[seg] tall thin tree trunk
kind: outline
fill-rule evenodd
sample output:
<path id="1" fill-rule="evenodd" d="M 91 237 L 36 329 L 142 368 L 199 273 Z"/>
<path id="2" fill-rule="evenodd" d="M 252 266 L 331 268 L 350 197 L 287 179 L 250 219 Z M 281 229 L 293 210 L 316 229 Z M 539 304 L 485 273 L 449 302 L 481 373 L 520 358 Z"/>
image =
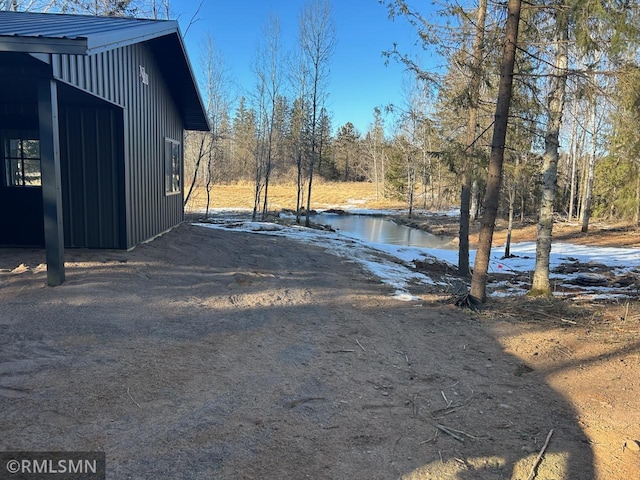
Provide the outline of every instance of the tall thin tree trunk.
<path id="1" fill-rule="evenodd" d="M 578 101 L 574 101 L 572 131 L 570 141 L 570 146 L 569 150 L 571 163 L 570 186 L 570 199 L 568 213 L 568 219 L 570 222 L 573 218 L 575 208 L 576 184 L 577 149 L 577 129 L 578 123 L 577 119 Z"/>
<path id="2" fill-rule="evenodd" d="M 265 168 L 264 181 L 264 196 L 261 217 L 263 221 L 266 219 L 268 208 L 268 192 L 272 167 L 273 144 L 275 113 L 275 97 L 272 97 L 271 111 L 269 123 L 269 134 L 268 143 L 267 160 Z"/>
<path id="3" fill-rule="evenodd" d="M 516 157 L 513 179 L 510 183 L 508 189 L 508 223 L 507 234 L 505 244 L 505 251 L 504 255 L 508 259 L 511 255 L 510 251 L 512 234 L 515 212 L 515 206 L 518 190 L 518 183 L 517 178 L 521 173 L 520 168 L 520 156 Z"/>
<path id="4" fill-rule="evenodd" d="M 639 225 L 640 225 L 640 165 L 636 165 L 636 200 L 635 223 Z"/>
<path id="5" fill-rule="evenodd" d="M 212 173 L 213 165 L 213 156 L 212 147 L 210 147 L 208 154 L 207 172 L 206 193 L 206 200 L 205 219 L 209 218 L 209 213 L 211 197 L 211 192 L 213 181 L 213 171 Z"/>
<path id="6" fill-rule="evenodd" d="M 493 236 L 498 207 L 508 120 L 512 93 L 513 75 L 515 60 L 521 8 L 521 0 L 508 0 L 508 16 L 505 35 L 504 51 L 500 71 L 500 79 L 495 113 L 494 128 L 491 146 L 491 152 L 488 169 L 487 185 L 484 202 L 484 212 L 482 216 L 480 233 L 471 283 L 470 299 L 472 303 L 486 302 L 486 290 L 487 276 Z"/>
<path id="7" fill-rule="evenodd" d="M 430 203 L 431 207 L 433 207 L 435 202 L 435 187 L 434 183 L 433 164 L 432 160 L 431 155 L 427 158 L 429 158 L 429 177 L 430 199 Z"/>
<path id="8" fill-rule="evenodd" d="M 258 211 L 260 207 L 262 195 L 264 166 L 264 142 L 263 133 L 260 133 L 256 147 L 255 157 L 256 161 L 255 179 L 254 198 L 254 205 L 252 213 L 252 220 L 256 220 Z"/>
<path id="9" fill-rule="evenodd" d="M 474 180 L 472 184 L 471 191 L 471 197 L 470 218 L 473 222 L 477 219 L 479 211 L 479 190 L 478 181 Z"/>
<path id="10" fill-rule="evenodd" d="M 592 196 L 597 150 L 597 128 L 596 115 L 597 103 L 594 98 L 591 115 L 592 141 L 592 147 L 588 162 L 587 177 L 584 200 L 584 204 L 582 209 L 581 226 L 581 232 L 587 234 L 591 211 Z"/>
<path id="11" fill-rule="evenodd" d="M 460 212 L 459 235 L 458 264 L 458 274 L 465 277 L 470 274 L 469 259 L 469 239 L 470 219 L 471 177 L 470 173 L 465 169 L 462 176 L 462 184 L 460 198 Z"/>
<path id="12" fill-rule="evenodd" d="M 427 169 L 426 158 L 423 162 L 422 183 L 422 187 L 423 205 L 422 207 L 425 211 L 427 207 L 428 188 L 429 176 Z"/>
<path id="13" fill-rule="evenodd" d="M 469 244 L 470 210 L 472 178 L 470 171 L 473 167 L 473 146 L 476 140 L 476 131 L 481 78 L 480 69 L 482 65 L 484 44 L 484 36 L 487 8 L 487 0 L 480 0 L 477 13 L 475 35 L 472 54 L 471 77 L 469 84 L 470 103 L 467 130 L 467 158 L 463 166 L 462 183 L 460 198 L 459 251 L 458 266 L 458 273 L 463 276 L 468 276 L 470 272 L 469 261 Z"/>
<path id="14" fill-rule="evenodd" d="M 311 131 L 311 155 L 309 165 L 309 175 L 308 180 L 307 203 L 305 221 L 305 226 L 309 228 L 310 224 L 311 198 L 314 170 L 317 152 L 317 140 L 318 106 L 319 73 L 317 64 L 314 73 L 312 104 Z"/>
<path id="15" fill-rule="evenodd" d="M 504 254 L 505 258 L 509 258 L 511 256 L 510 251 L 512 232 L 513 228 L 514 214 L 515 192 L 513 188 L 509 193 L 509 201 L 508 224 L 507 233 L 505 245 L 505 252 Z"/>
<path id="16" fill-rule="evenodd" d="M 377 154 L 377 149 L 376 140 L 372 140 L 374 141 L 373 151 L 374 150 L 373 154 L 374 172 L 375 190 L 375 194 L 376 202 L 379 198 L 379 184 L 378 175 Z"/>
<path id="17" fill-rule="evenodd" d="M 409 157 L 408 174 L 408 217 L 411 218 L 413 211 L 414 196 L 415 182 L 415 167 L 413 164 L 413 159 Z"/>
<path id="18" fill-rule="evenodd" d="M 202 159 L 204 155 L 204 146 L 207 135 L 206 133 L 203 133 L 201 139 L 198 155 L 194 171 L 191 183 L 188 192 L 183 201 L 183 206 L 186 206 L 189 201 L 196 184 L 200 165 Z"/>
<path id="19" fill-rule="evenodd" d="M 559 154 L 559 138 L 563 112 L 567 77 L 568 57 L 568 24 L 567 13 L 563 8 L 558 8 L 555 13 L 556 20 L 555 29 L 555 62 L 554 71 L 550 81 L 550 87 L 548 99 L 548 116 L 547 131 L 545 137 L 545 151 L 543 158 L 541 201 L 537 233 L 535 268 L 530 295 L 551 295 L 551 287 L 549 279 L 549 270 L 553 223 L 554 204 L 557 186 L 557 169 Z"/>
<path id="20" fill-rule="evenodd" d="M 437 197 L 438 199 L 436 209 L 438 210 L 442 208 L 442 169 L 440 165 L 438 167 L 438 190 Z"/>

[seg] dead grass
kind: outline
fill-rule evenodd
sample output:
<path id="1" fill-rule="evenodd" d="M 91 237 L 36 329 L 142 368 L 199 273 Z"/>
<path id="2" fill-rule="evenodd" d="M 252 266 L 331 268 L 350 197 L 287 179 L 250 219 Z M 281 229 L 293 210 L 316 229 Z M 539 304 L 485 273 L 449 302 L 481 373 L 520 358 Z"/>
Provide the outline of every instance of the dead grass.
<path id="1" fill-rule="evenodd" d="M 350 207 L 374 209 L 392 209 L 405 208 L 406 204 L 400 201 L 383 198 L 381 192 L 376 199 L 376 187 L 374 183 L 360 182 L 316 182 L 313 187 L 311 205 L 313 209 L 339 208 Z M 211 208 L 253 208 L 254 185 L 247 182 L 228 185 L 214 185 L 211 194 Z M 291 183 L 287 184 L 274 184 L 269 186 L 269 210 L 295 209 L 296 203 L 296 184 Z M 206 208 L 206 192 L 204 188 L 200 188 L 195 191 L 186 208 L 187 213 Z"/>

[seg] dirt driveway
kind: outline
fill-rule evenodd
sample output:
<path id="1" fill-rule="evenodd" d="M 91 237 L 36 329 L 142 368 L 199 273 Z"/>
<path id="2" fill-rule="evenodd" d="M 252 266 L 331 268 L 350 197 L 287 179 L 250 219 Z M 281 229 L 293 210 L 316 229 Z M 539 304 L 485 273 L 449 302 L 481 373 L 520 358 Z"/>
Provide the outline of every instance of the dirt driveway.
<path id="1" fill-rule="evenodd" d="M 280 238 L 185 225 L 130 252 L 67 251 L 67 282 L 58 288 L 45 288 L 41 251 L 2 250 L 0 261 L 0 450 L 105 450 L 108 479 L 434 479 L 526 479 L 551 429 L 554 433 L 534 477 L 538 479 L 595 479 L 592 448 L 569 403 L 546 383 L 544 376 L 507 351 L 498 340 L 499 330 L 453 306 L 402 302 L 390 298 L 390 290 L 355 265 L 315 247 Z"/>

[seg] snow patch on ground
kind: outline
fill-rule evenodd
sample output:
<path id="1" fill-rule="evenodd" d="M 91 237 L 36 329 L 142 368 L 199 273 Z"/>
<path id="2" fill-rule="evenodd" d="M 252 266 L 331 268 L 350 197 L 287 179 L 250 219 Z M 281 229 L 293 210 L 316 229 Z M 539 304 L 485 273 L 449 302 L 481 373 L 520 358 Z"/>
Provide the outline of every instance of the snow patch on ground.
<path id="1" fill-rule="evenodd" d="M 232 211 L 216 211 L 220 216 L 209 223 L 196 223 L 203 227 L 280 236 L 321 247 L 333 254 L 358 263 L 382 282 L 394 288 L 394 298 L 405 301 L 420 300 L 409 292 L 409 285 L 445 285 L 416 270 L 413 261 L 418 260 L 430 263 L 436 260 L 450 265 L 452 271 L 457 264 L 457 251 L 451 250 L 368 243 L 351 236 L 347 233 L 312 229 L 296 225 L 284 225 L 268 222 L 250 221 L 234 215 Z M 599 264 L 608 266 L 610 273 L 618 276 L 630 273 L 640 274 L 640 249 L 632 248 L 596 247 L 576 245 L 565 243 L 553 243 L 551 253 L 550 266 L 551 270 L 568 263 Z M 503 258 L 503 248 L 494 248 L 490 259 L 489 272 L 525 276 L 534 270 L 536 242 L 512 243 L 510 258 Z M 603 286 L 579 287 L 594 300 L 614 300 L 634 294 L 633 287 L 627 290 Z M 526 287 L 517 280 L 502 279 L 487 286 L 489 294 L 495 296 L 521 295 L 526 292 Z M 571 283 L 579 274 L 551 273 L 550 278 L 553 283 Z M 475 259 L 475 250 L 470 252 L 471 265 Z M 572 292 L 558 291 L 557 295 L 568 295 Z M 384 212 L 377 210 L 368 213 L 379 215 Z M 359 214 L 366 214 L 363 209 Z M 281 215 L 282 219 L 290 217 Z"/>
<path id="2" fill-rule="evenodd" d="M 330 253 L 360 264 L 374 276 L 378 277 L 382 282 L 393 287 L 396 291 L 394 298 L 405 301 L 417 299 L 408 292 L 408 284 L 415 283 L 427 285 L 434 283 L 429 277 L 421 273 L 412 271 L 408 262 L 399 257 L 395 257 L 379 247 L 335 232 L 311 229 L 300 226 L 288 226 L 265 222 L 259 222 L 228 219 L 212 223 L 196 223 L 196 225 L 224 230 L 267 234 L 284 237 L 318 246 L 326 249 Z"/>

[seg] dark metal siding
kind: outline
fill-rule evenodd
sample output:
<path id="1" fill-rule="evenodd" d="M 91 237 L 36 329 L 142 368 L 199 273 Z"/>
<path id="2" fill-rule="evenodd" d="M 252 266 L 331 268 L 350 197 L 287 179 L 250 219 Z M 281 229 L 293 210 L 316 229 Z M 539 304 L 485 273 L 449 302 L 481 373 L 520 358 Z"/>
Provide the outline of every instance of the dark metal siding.
<path id="1" fill-rule="evenodd" d="M 113 107 L 90 105 L 86 106 L 60 103 L 60 138 L 63 196 L 65 247 L 113 248 L 126 248 L 124 227 L 124 171 L 122 131 L 122 110 Z"/>
<path id="2" fill-rule="evenodd" d="M 183 150 L 183 121 L 153 54 L 148 45 L 141 43 L 90 56 L 72 55 L 52 55 L 51 60 L 54 77 L 124 108 L 124 180 L 126 223 L 126 247 L 131 247 L 176 225 L 183 220 L 182 194 L 165 195 L 164 146 L 165 137 L 181 142 L 181 155 Z M 142 83 L 139 73 L 139 66 L 144 67 L 149 79 L 148 86 Z"/>
<path id="3" fill-rule="evenodd" d="M 124 149 L 128 149 L 128 185 L 130 193 L 128 216 L 130 220 L 127 239 L 130 246 L 150 238 L 180 223 L 183 217 L 182 195 L 166 195 L 164 181 L 164 138 L 169 137 L 183 142 L 183 123 L 153 56 L 143 43 L 126 48 L 125 68 L 130 74 L 125 94 L 127 125 Z M 144 67 L 149 77 L 149 85 L 144 85 L 139 79 L 139 65 Z"/>

